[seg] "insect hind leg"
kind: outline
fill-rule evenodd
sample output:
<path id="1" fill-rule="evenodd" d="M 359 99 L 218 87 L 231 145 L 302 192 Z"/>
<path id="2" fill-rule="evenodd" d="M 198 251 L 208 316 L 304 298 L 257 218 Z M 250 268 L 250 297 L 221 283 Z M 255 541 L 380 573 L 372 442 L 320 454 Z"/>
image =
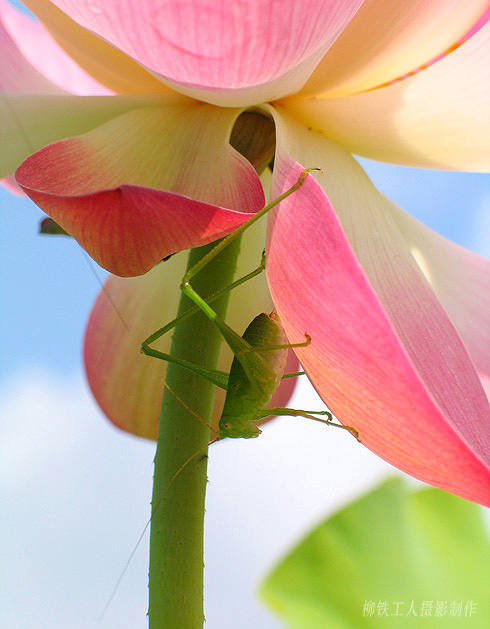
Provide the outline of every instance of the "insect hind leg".
<path id="1" fill-rule="evenodd" d="M 333 420 L 332 414 L 328 411 L 310 411 L 298 409 L 282 408 L 267 409 L 268 415 L 287 416 L 299 416 L 314 420 L 325 424 L 343 429 L 348 431 L 355 437 L 357 441 L 360 441 L 358 432 L 355 428 L 335 422 Z M 324 419 L 315 415 L 323 415 L 328 417 Z"/>

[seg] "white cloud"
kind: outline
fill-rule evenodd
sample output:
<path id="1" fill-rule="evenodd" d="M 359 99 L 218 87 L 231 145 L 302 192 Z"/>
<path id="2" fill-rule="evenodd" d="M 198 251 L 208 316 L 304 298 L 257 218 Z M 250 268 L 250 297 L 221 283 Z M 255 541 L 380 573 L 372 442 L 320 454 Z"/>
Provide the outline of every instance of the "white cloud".
<path id="1" fill-rule="evenodd" d="M 2 456 L 6 456 L 3 471 L 1 540 L 3 575 L 0 621 L 1 629 L 59 629 L 97 628 L 140 629 L 146 628 L 148 539 L 144 539 L 103 621 L 96 621 L 144 525 L 149 512 L 154 444 L 122 434 L 101 417 L 79 376 L 62 377 L 38 371 L 16 375 L 0 389 L 0 414 L 2 418 Z M 283 417 L 265 429 L 259 439 L 230 441 L 216 444 L 210 454 L 208 495 L 206 509 L 206 617 L 212 629 L 250 629 L 273 629 L 282 625 L 254 601 L 254 587 L 284 551 L 323 516 L 360 493 L 392 469 L 358 444 L 345 432 L 300 419 Z M 320 403 L 311 392 L 299 393 L 291 404 L 301 408 L 316 408 Z"/>
<path id="2" fill-rule="evenodd" d="M 81 379 L 75 376 L 61 377 L 38 370 L 13 376 L 0 390 L 0 415 L 2 419 L 2 511 L 1 533 L 2 577 L 0 613 L 0 626 L 4 629 L 30 628 L 71 629 L 93 626 L 131 628 L 145 627 L 147 567 L 144 546 L 128 575 L 128 581 L 122 586 L 124 603 L 119 609 L 115 604 L 104 622 L 98 623 L 94 620 L 102 609 L 119 570 L 144 524 L 148 508 L 154 448 L 151 444 L 126 436 L 112 428 L 100 416 Z"/>
<path id="3" fill-rule="evenodd" d="M 0 464 L 2 468 L 2 477 L 9 476 L 9 487 L 17 491 L 20 484 L 32 481 L 32 476 L 38 473 L 41 467 L 61 454 L 67 447 L 71 447 L 80 434 L 81 429 L 72 418 L 73 407 L 79 409 L 82 416 L 88 409 L 90 405 L 80 383 L 73 380 L 61 383 L 46 373 L 34 370 L 17 375 L 9 381 L 4 383 L 1 392 L 2 439 L 0 445 Z"/>

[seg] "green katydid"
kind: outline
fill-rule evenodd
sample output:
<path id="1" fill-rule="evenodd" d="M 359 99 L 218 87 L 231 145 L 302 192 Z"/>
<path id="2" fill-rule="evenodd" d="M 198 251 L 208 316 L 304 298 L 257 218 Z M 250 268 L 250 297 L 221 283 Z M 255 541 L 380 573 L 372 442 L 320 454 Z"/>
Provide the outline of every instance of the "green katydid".
<path id="1" fill-rule="evenodd" d="M 358 433 L 354 428 L 335 423 L 329 411 L 308 411 L 286 408 L 267 409 L 266 407 L 282 378 L 298 374 L 284 374 L 288 348 L 305 347 L 312 341 L 306 333 L 304 342 L 289 344 L 276 312 L 267 315 L 263 313 L 254 318 L 242 336 L 229 327 L 209 305 L 224 292 L 232 289 L 258 274 L 265 268 L 265 253 L 258 268 L 205 301 L 190 285 L 190 280 L 226 247 L 249 227 L 301 186 L 311 169 L 305 169 L 295 184 L 221 241 L 184 275 L 180 288 L 196 305 L 188 311 L 151 335 L 142 343 L 141 350 L 144 354 L 175 363 L 202 376 L 227 391 L 222 414 L 220 419 L 217 440 L 227 437 L 238 438 L 249 438 L 258 436 L 261 432 L 256 422 L 271 415 L 302 416 L 345 429 L 358 438 Z M 151 344 L 186 318 L 201 310 L 219 329 L 224 339 L 235 355 L 229 374 L 191 363 L 152 348 Z M 314 415 L 327 416 L 322 418 Z"/>

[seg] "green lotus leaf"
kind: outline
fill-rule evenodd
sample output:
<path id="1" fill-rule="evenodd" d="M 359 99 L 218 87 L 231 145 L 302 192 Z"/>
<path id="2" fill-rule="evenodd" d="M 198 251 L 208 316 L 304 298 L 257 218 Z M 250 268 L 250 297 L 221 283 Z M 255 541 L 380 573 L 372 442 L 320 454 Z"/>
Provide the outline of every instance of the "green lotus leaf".
<path id="1" fill-rule="evenodd" d="M 261 587 L 261 595 L 272 609 L 284 619 L 287 627 L 293 629 L 339 629 L 397 627 L 404 628 L 467 627 L 487 629 L 490 625 L 490 540 L 484 525 L 481 507 L 439 490 L 410 491 L 398 480 L 392 479 L 320 524 L 273 570 Z"/>

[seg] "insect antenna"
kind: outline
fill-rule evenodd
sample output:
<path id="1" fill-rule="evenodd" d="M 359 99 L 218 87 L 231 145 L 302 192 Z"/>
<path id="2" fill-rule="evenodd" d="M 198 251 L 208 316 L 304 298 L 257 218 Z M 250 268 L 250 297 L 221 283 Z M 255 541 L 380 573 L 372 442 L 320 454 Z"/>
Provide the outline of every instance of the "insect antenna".
<path id="1" fill-rule="evenodd" d="M 202 446 L 184 461 L 171 478 L 155 506 L 152 506 L 151 514 L 129 556 L 119 576 L 101 613 L 97 618 L 99 621 L 103 619 L 122 581 L 137 550 L 143 539 L 156 511 L 160 506 L 175 480 L 187 465 L 211 445 L 219 440 L 219 433 L 188 406 L 166 382 L 164 385 L 184 408 L 197 419 L 215 433 L 216 437 Z"/>
<path id="2" fill-rule="evenodd" d="M 209 424 L 194 411 L 190 408 L 187 404 L 174 390 L 171 386 L 164 382 L 164 385 L 183 407 L 201 423 L 211 430 L 218 438 L 219 434 L 218 431 Z M 215 442 L 211 441 L 208 445 L 212 445 L 210 444 Z"/>
<path id="3" fill-rule="evenodd" d="M 102 292 L 105 296 L 122 324 L 129 333 L 132 333 L 129 326 L 123 317 L 112 297 L 107 289 L 104 281 L 100 277 L 97 272 L 91 259 L 83 248 L 79 244 L 79 248 L 83 255 L 89 267 L 91 272 L 99 285 Z"/>

